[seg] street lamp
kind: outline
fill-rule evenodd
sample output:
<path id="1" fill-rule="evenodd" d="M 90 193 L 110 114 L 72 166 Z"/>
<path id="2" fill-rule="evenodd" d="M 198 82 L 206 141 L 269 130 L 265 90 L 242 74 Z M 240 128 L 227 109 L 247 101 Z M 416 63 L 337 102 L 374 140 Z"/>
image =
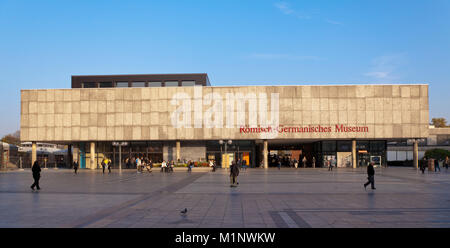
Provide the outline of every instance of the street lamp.
<path id="1" fill-rule="evenodd" d="M 231 145 L 232 144 L 232 140 L 228 140 L 225 144 L 225 154 L 227 154 L 227 145 Z"/>

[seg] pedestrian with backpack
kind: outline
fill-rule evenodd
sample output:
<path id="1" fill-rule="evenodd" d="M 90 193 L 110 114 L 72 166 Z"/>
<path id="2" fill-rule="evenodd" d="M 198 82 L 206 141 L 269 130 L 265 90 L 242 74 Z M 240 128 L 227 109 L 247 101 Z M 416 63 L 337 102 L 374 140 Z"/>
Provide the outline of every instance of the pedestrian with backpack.
<path id="1" fill-rule="evenodd" d="M 239 174 L 239 167 L 235 161 L 233 161 L 233 162 L 230 169 L 230 183 L 231 183 L 230 187 L 238 187 L 236 186 L 240 183 L 237 182 L 237 178 Z"/>
<path id="2" fill-rule="evenodd" d="M 374 185 L 375 184 L 374 179 L 375 172 L 374 167 L 374 162 L 371 162 L 368 166 L 367 168 L 368 182 L 367 181 L 364 185 L 365 190 L 366 188 L 370 183 L 371 185 L 371 189 L 374 190 L 376 189 Z"/>

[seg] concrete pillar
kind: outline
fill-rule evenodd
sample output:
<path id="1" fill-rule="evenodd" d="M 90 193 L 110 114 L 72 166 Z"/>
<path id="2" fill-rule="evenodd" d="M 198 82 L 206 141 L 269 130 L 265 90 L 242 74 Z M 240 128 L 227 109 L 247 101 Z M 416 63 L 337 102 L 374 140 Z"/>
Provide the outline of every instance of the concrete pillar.
<path id="1" fill-rule="evenodd" d="M 353 168 L 357 168 L 357 161 L 356 146 L 356 140 L 352 140 L 352 160 Z"/>
<path id="2" fill-rule="evenodd" d="M 96 169 L 97 167 L 96 163 L 95 162 L 95 142 L 91 142 L 90 147 L 90 169 Z"/>
<path id="3" fill-rule="evenodd" d="M 36 142 L 32 142 L 32 149 L 31 162 L 31 164 L 32 162 L 31 167 L 37 159 L 37 146 Z"/>
<path id="4" fill-rule="evenodd" d="M 122 169 L 122 148 L 121 143 L 118 147 L 119 153 L 119 171 L 123 170 Z"/>
<path id="5" fill-rule="evenodd" d="M 264 140 L 263 147 L 263 154 L 264 168 L 266 168 L 267 170 L 268 166 L 268 141 L 266 140 Z"/>
<path id="6" fill-rule="evenodd" d="M 73 152 L 72 156 L 73 158 L 73 162 L 77 161 L 79 165 L 80 163 L 80 158 L 79 158 L 80 156 L 79 147 L 78 145 L 74 145 L 73 148 Z"/>
<path id="7" fill-rule="evenodd" d="M 414 168 L 418 169 L 419 159 L 418 160 L 419 155 L 418 148 L 418 140 L 416 139 L 414 140 L 413 151 L 413 162 Z"/>
<path id="8" fill-rule="evenodd" d="M 180 156 L 180 149 L 181 151 L 180 145 L 180 141 L 176 141 L 176 162 L 180 161 L 181 157 Z"/>
<path id="9" fill-rule="evenodd" d="M 72 149 L 73 146 L 72 145 L 68 145 L 68 165 L 70 169 L 74 161 Z"/>

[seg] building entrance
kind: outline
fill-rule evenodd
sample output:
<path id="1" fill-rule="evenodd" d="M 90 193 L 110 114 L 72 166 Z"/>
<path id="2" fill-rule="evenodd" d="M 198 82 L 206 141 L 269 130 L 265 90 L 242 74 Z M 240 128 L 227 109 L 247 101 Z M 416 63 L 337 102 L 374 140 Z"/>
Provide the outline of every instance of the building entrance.
<path id="1" fill-rule="evenodd" d="M 127 144 L 120 147 L 120 155 L 118 146 L 114 146 L 109 142 L 100 142 L 96 144 L 96 148 L 97 146 L 95 157 L 97 158 L 96 162 L 98 168 L 101 168 L 101 163 L 104 158 L 110 159 L 112 163 L 111 165 L 113 169 L 118 169 L 120 158 L 122 161 L 122 169 L 135 169 L 136 167 L 135 162 L 136 158 L 147 158 L 151 160 L 155 163 L 160 163 L 163 159 L 163 146 L 161 142 L 123 142 Z M 80 155 L 84 155 L 85 150 L 80 148 Z M 127 159 L 131 161 L 131 165 L 126 163 Z"/>
<path id="2" fill-rule="evenodd" d="M 268 159 L 269 167 L 277 167 L 279 163 L 283 167 L 295 167 L 296 162 L 298 167 L 312 167 L 316 167 L 320 166 L 318 154 L 315 148 L 315 143 L 311 142 L 312 143 L 289 142 L 277 141 L 272 143 L 269 142 L 269 154 Z"/>
<path id="3" fill-rule="evenodd" d="M 269 146 L 268 163 L 270 167 L 276 167 L 280 161 L 282 167 L 291 167 L 291 160 L 298 161 L 298 167 L 311 167 L 315 168 L 327 166 L 327 161 L 332 161 L 335 167 L 344 168 L 353 168 L 352 153 L 352 140 L 325 140 L 321 141 L 287 140 L 269 140 Z M 386 162 L 386 141 L 380 140 L 357 140 L 356 145 L 356 156 L 357 162 L 356 167 L 367 166 L 373 160 L 378 164 L 384 166 Z"/>
<path id="4" fill-rule="evenodd" d="M 256 152 L 255 145 L 254 141 L 238 140 L 233 140 L 230 145 L 227 143 L 225 148 L 225 142 L 220 143 L 219 141 L 206 141 L 206 156 L 208 160 L 215 160 L 217 167 L 228 168 L 233 161 L 237 161 L 239 158 L 242 162 L 242 166 L 251 167 L 256 167 L 256 158 L 255 156 Z"/>

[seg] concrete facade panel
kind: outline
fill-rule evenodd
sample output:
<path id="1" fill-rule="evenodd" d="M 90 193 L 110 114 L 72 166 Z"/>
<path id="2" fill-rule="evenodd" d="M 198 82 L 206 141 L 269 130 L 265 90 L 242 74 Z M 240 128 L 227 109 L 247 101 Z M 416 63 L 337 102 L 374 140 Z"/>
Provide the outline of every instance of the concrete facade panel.
<path id="1" fill-rule="evenodd" d="M 428 85 L 348 85 L 330 86 L 212 87 L 205 87 L 196 90 L 192 87 L 184 88 L 171 87 L 165 88 L 136 88 L 44 90 L 22 90 L 21 95 L 21 140 L 26 141 L 38 141 L 42 142 L 80 140 L 90 141 L 103 140 L 186 140 L 221 139 L 258 139 L 262 137 L 257 133 L 240 133 L 239 128 L 241 124 L 249 125 L 251 120 L 255 120 L 255 124 L 267 122 L 271 125 L 296 126 L 306 126 L 315 125 L 330 126 L 334 129 L 334 125 L 365 126 L 369 127 L 369 133 L 355 133 L 335 132 L 318 134 L 314 133 L 283 133 L 273 138 L 297 138 L 400 138 L 423 137 L 428 131 L 424 128 L 429 122 Z M 226 101 L 225 94 L 240 94 L 244 95 L 245 105 L 235 104 Z M 182 118 L 172 123 L 173 112 L 181 109 L 182 104 L 187 104 L 189 112 Z M 260 97 L 268 96 L 263 116 L 258 112 L 261 105 Z M 279 100 L 278 112 L 271 112 L 273 99 L 271 94 Z M 234 122 L 226 111 L 234 106 Z M 196 96 L 201 105 L 194 104 L 194 93 L 202 93 Z M 187 125 L 178 129 L 172 125 L 178 123 Z M 181 99 L 173 100 L 175 94 L 182 95 Z M 224 127 L 228 120 L 231 124 L 231 128 Z M 213 128 L 206 128 L 206 123 L 211 123 Z M 194 123 L 200 124 L 200 128 L 193 128 Z M 196 115 L 199 105 L 202 110 Z M 272 120 L 272 116 L 279 117 Z M 267 120 L 261 121 L 264 116 Z"/>

